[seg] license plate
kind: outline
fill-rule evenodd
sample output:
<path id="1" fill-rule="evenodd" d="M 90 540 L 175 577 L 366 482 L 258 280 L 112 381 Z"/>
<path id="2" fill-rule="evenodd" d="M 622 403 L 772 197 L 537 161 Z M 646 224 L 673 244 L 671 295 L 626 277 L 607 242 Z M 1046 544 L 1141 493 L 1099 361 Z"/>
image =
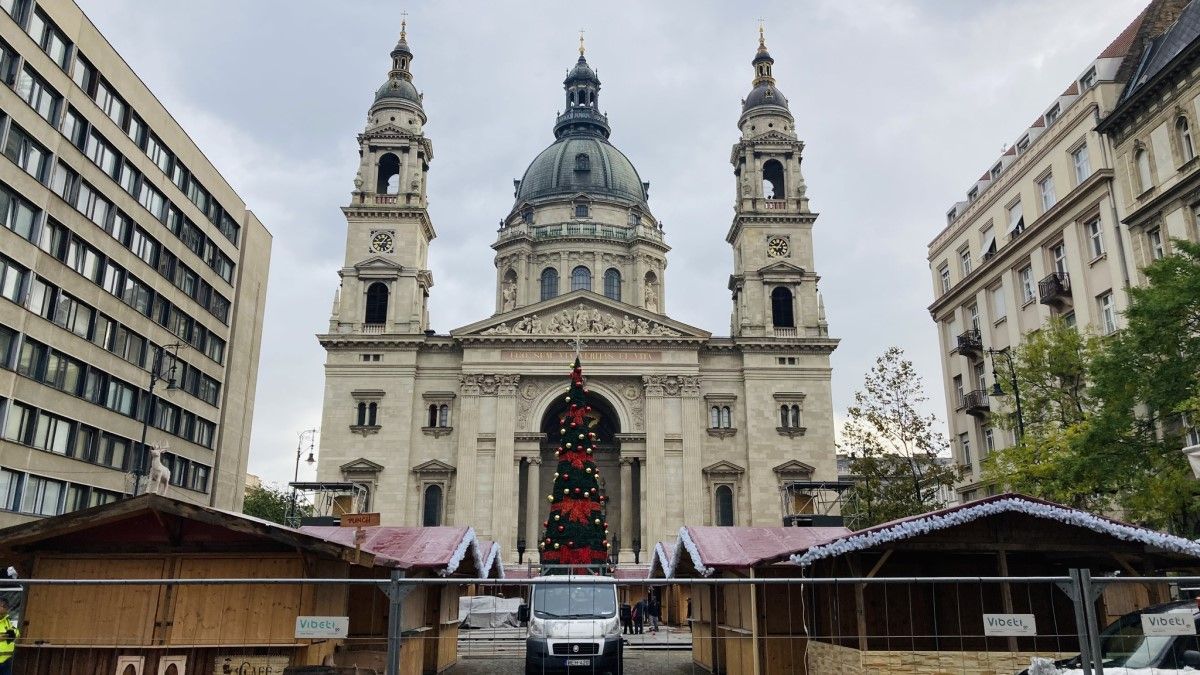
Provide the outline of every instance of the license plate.
<path id="1" fill-rule="evenodd" d="M 572 658 L 566 660 L 566 666 L 587 666 L 591 664 L 590 659 L 586 658 Z"/>

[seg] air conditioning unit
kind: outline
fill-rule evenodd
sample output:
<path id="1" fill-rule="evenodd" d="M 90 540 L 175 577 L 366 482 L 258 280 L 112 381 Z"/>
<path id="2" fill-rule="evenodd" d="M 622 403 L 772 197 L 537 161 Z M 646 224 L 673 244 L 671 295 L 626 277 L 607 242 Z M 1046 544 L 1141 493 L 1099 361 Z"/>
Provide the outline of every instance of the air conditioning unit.
<path id="1" fill-rule="evenodd" d="M 145 656 L 118 656 L 114 675 L 143 675 Z"/>
<path id="2" fill-rule="evenodd" d="M 187 656 L 177 655 L 161 656 L 158 661 L 157 675 L 187 675 Z"/>

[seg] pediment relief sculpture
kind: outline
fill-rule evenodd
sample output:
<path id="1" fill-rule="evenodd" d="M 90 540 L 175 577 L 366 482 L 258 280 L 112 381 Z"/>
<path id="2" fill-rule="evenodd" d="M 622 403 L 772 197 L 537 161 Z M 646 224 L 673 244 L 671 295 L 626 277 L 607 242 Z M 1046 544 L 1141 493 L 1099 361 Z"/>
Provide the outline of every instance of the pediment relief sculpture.
<path id="1" fill-rule="evenodd" d="M 580 303 L 573 308 L 565 308 L 549 314 L 545 317 L 534 314 L 522 317 L 510 325 L 505 322 L 483 331 L 481 335 L 573 335 L 654 336 L 679 337 L 680 332 L 661 323 L 614 313 Z"/>

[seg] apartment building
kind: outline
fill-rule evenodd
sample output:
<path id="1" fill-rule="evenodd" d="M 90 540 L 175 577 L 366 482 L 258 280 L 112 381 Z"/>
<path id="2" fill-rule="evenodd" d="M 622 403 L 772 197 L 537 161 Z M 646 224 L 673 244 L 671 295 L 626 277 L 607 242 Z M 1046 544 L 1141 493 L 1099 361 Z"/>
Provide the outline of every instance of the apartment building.
<path id="1" fill-rule="evenodd" d="M 69 0 L 0 0 L 0 220 L 0 466 L 0 525 L 99 505 L 145 489 L 146 454 L 144 444 L 169 446 L 162 459 L 171 472 L 169 492 L 174 498 L 239 510 L 244 490 L 271 236 L 197 146 L 79 8 Z"/>
<path id="2" fill-rule="evenodd" d="M 990 452 L 1013 444 L 1020 430 L 1010 386 L 1009 349 L 1055 316 L 1100 335 L 1120 328 L 1136 263 L 1124 220 L 1129 168 L 1097 126 L 1121 104 L 1125 85 L 1147 46 L 1179 17 L 1185 3 L 1181 0 L 1155 0 L 1064 89 L 968 190 L 966 197 L 947 212 L 945 227 L 927 247 L 935 299 L 928 309 L 938 326 L 949 431 L 955 460 L 968 471 L 958 493 L 963 502 L 978 498 L 996 489 L 982 482 L 981 462 Z M 992 394 L 997 378 L 1004 388 L 1004 396 Z"/>

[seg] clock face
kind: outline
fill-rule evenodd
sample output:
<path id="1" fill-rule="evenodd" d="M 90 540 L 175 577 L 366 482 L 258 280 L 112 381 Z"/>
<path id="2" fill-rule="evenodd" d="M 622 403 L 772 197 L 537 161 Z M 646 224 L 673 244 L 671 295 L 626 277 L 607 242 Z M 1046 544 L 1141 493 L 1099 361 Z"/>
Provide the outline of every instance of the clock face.
<path id="1" fill-rule="evenodd" d="M 767 253 L 769 257 L 787 257 L 789 254 L 789 243 L 785 238 L 779 237 L 771 237 L 767 243 Z"/>
<path id="2" fill-rule="evenodd" d="M 372 252 L 381 253 L 389 253 L 393 251 L 394 245 L 394 240 L 391 232 L 378 232 L 372 235 L 371 244 L 371 248 Z"/>

